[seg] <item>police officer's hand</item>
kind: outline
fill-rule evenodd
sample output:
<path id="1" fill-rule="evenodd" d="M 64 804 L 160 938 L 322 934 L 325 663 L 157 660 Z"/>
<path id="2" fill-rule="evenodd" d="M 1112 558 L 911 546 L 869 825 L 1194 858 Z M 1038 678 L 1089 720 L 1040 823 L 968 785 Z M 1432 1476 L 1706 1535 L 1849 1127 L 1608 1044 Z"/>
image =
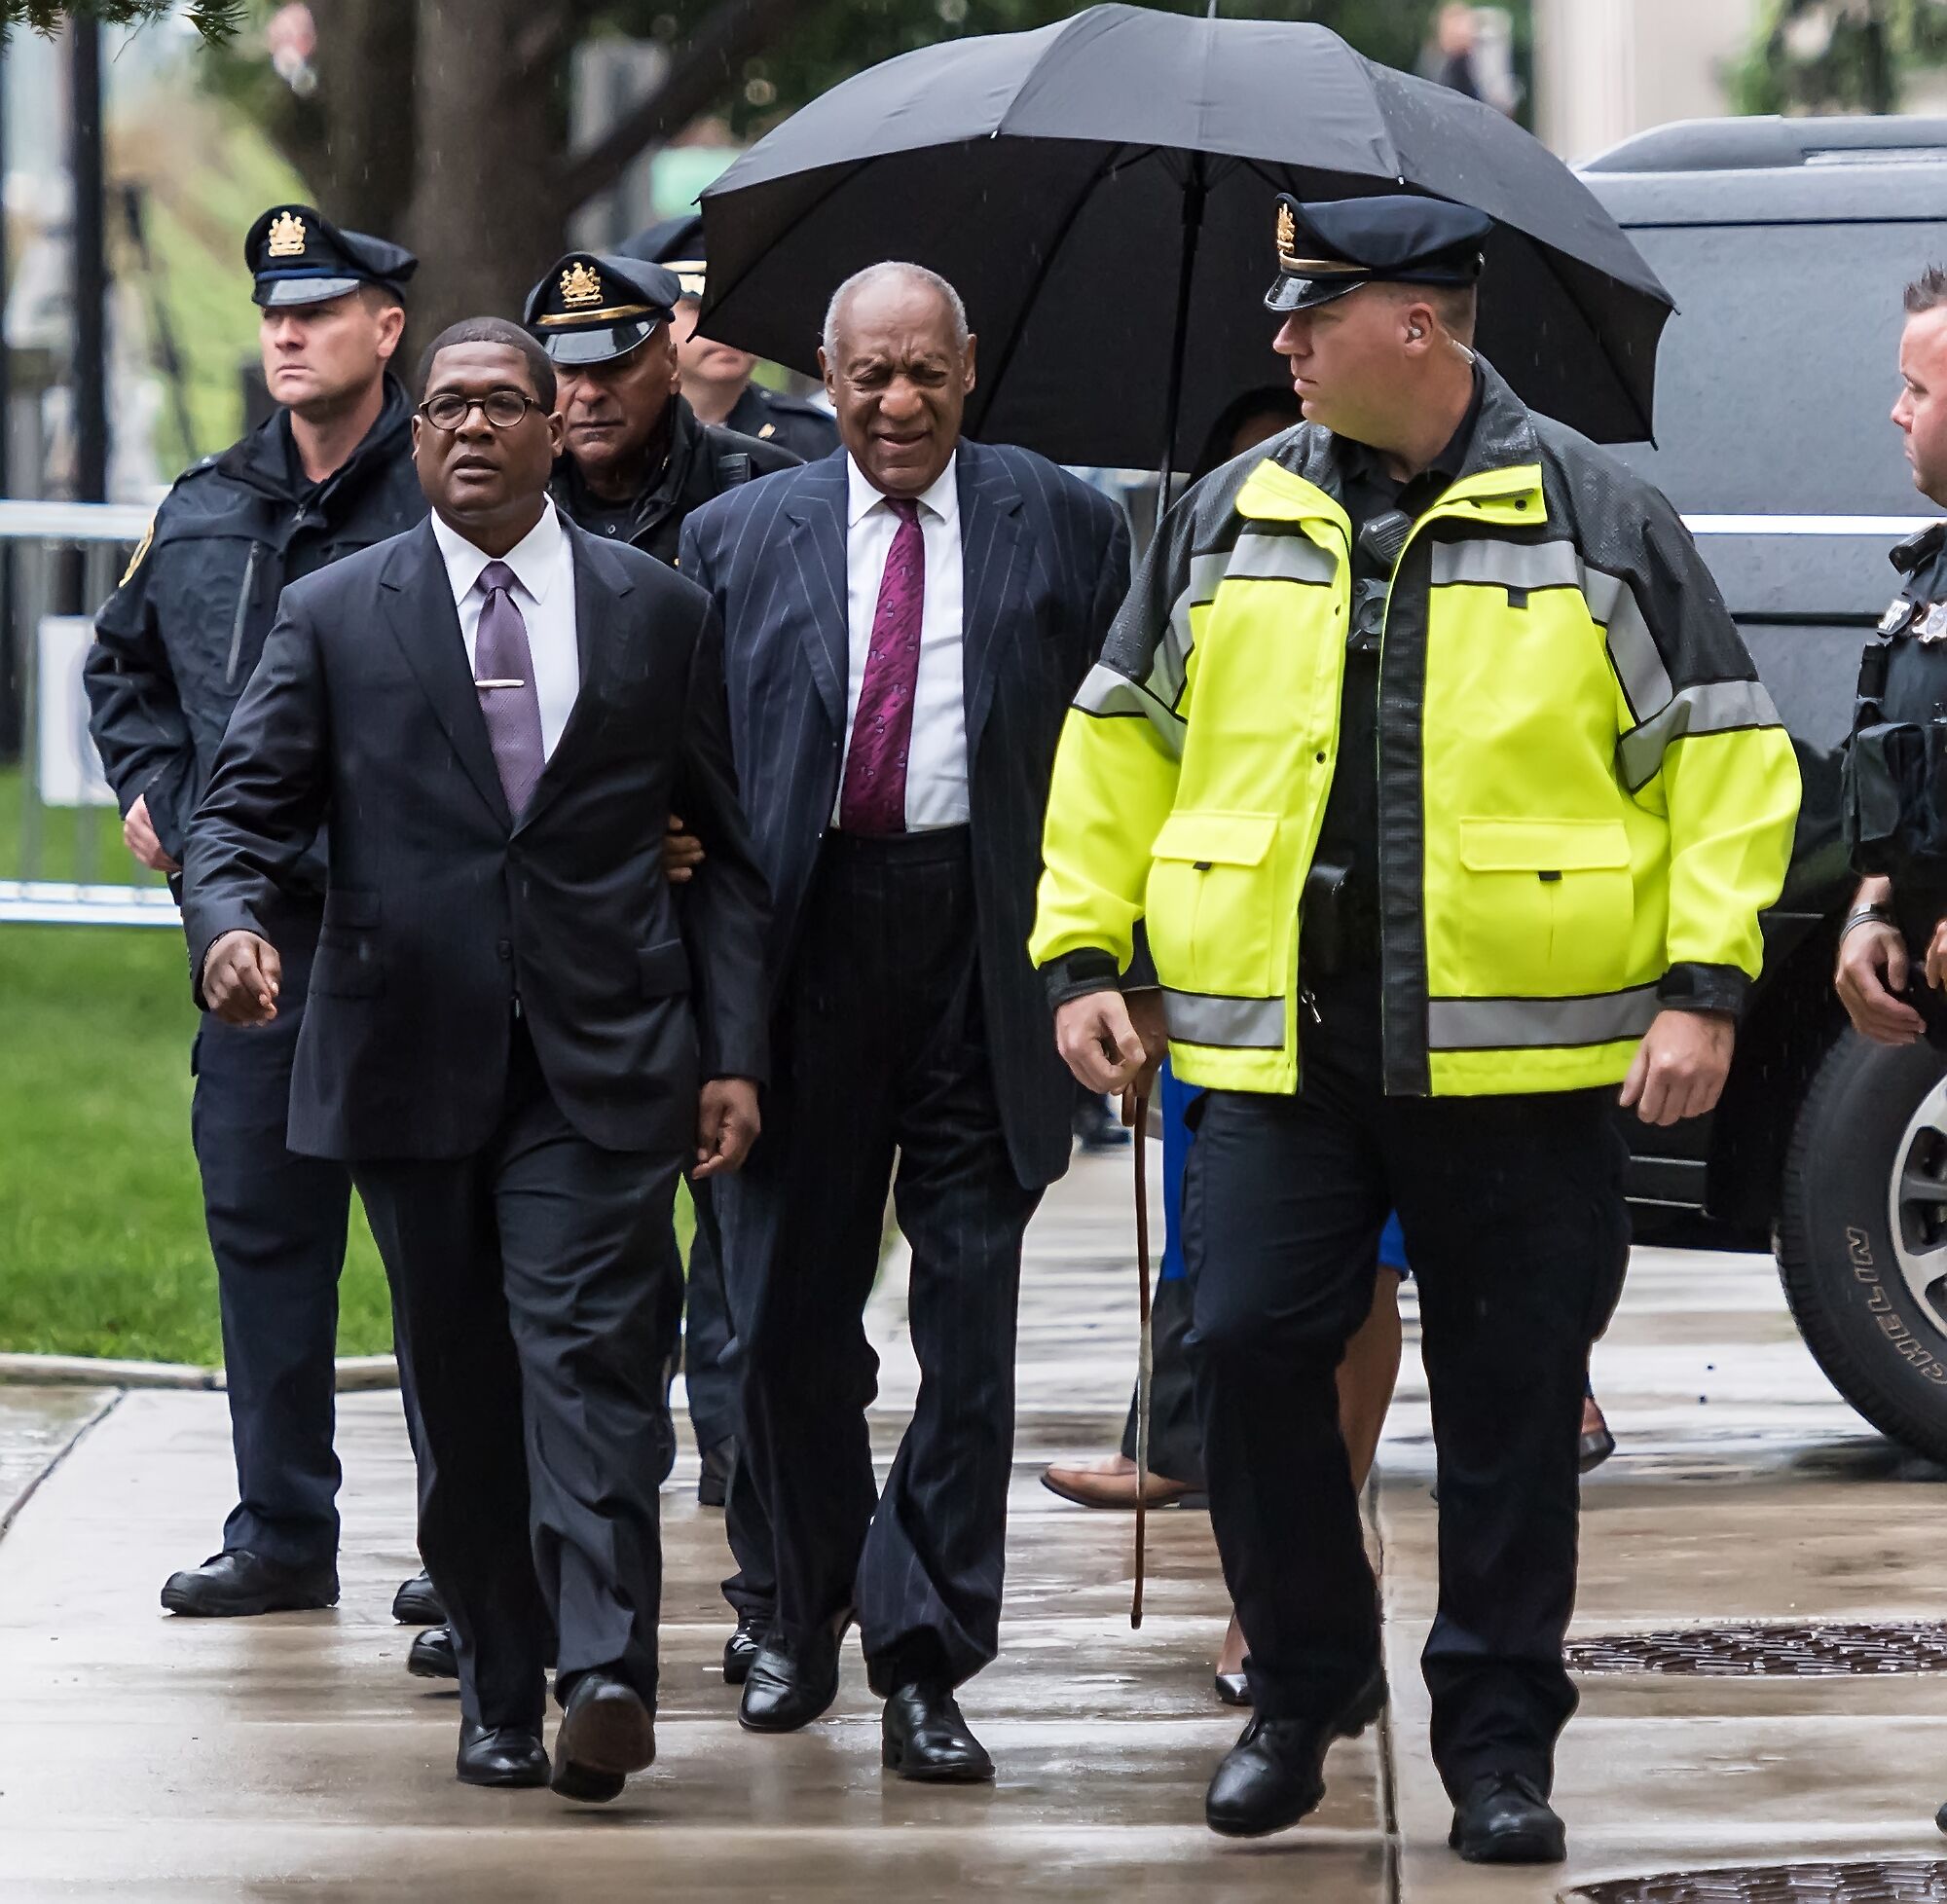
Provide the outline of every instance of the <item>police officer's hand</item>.
<path id="1" fill-rule="evenodd" d="M 1735 1021 L 1728 1014 L 1667 1008 L 1659 1013 L 1639 1046 L 1622 1089 L 1621 1105 L 1635 1108 L 1643 1122 L 1664 1127 L 1708 1112 L 1716 1106 L 1729 1069 L 1735 1043 Z"/>
<path id="2" fill-rule="evenodd" d="M 219 935 L 204 958 L 201 991 L 210 1009 L 226 1023 L 243 1026 L 267 1024 L 276 1016 L 276 1002 L 280 988 L 281 963 L 275 945 L 248 931 L 237 930 Z"/>
<path id="3" fill-rule="evenodd" d="M 757 1086 L 750 1080 L 731 1078 L 711 1080 L 702 1086 L 699 1103 L 697 1163 L 691 1174 L 694 1181 L 735 1172 L 746 1159 L 761 1129 Z"/>
<path id="4" fill-rule="evenodd" d="M 1935 990 L 1947 988 L 1947 918 L 1943 918 L 1936 926 L 1929 946 L 1925 964 L 1927 983 Z"/>
<path id="5" fill-rule="evenodd" d="M 1147 1050 L 1133 1024 L 1128 1006 L 1120 990 L 1107 989 L 1067 1000 L 1055 1012 L 1055 1032 L 1058 1050 L 1075 1077 L 1092 1092 L 1121 1094 L 1137 1081 L 1149 1060 Z"/>
<path id="6" fill-rule="evenodd" d="M 690 882 L 695 867 L 703 862 L 706 856 L 700 839 L 684 831 L 684 823 L 673 814 L 669 820 L 662 851 L 664 872 L 670 884 L 680 884 Z"/>
<path id="7" fill-rule="evenodd" d="M 138 795 L 124 818 L 123 836 L 127 847 L 139 863 L 151 870 L 167 874 L 181 871 L 180 865 L 163 850 L 149 813 L 145 795 Z"/>
<path id="8" fill-rule="evenodd" d="M 1920 1013 L 1897 995 L 1907 987 L 1910 962 L 1902 934 L 1892 923 L 1873 921 L 1855 926 L 1841 939 L 1835 974 L 1835 990 L 1853 1025 L 1863 1036 L 1887 1045 L 1909 1045 L 1921 1036 L 1925 1025 Z M 1929 946 L 1929 981 L 1934 968 L 1934 950 Z M 1936 931 L 1935 947 L 1941 942 Z"/>
<path id="9" fill-rule="evenodd" d="M 1168 1037 L 1160 988 L 1147 988 L 1124 995 L 1124 1002 L 1133 1027 L 1145 1051 L 1145 1062 L 1136 1080 L 1122 1090 L 1121 1118 L 1125 1126 L 1133 1128 L 1136 1121 L 1138 1100 L 1148 1098 L 1153 1091 L 1157 1075 L 1168 1049 Z"/>

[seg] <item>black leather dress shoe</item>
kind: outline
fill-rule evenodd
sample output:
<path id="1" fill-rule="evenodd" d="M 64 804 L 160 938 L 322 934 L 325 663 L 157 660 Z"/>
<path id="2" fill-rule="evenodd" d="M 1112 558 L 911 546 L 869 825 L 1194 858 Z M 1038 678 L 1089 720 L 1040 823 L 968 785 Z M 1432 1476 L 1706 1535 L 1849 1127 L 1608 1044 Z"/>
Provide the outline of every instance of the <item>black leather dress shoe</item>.
<path id="1" fill-rule="evenodd" d="M 700 1506 L 722 1509 L 726 1504 L 728 1487 L 737 1453 L 737 1443 L 735 1437 L 725 1437 L 702 1452 L 697 1497 Z"/>
<path id="2" fill-rule="evenodd" d="M 627 1775 L 649 1767 L 656 1757 L 653 1719 L 648 1706 L 635 1689 L 608 1669 L 594 1669 L 581 1673 L 571 1687 L 556 1740 L 552 1789 L 559 1795 L 590 1803 L 607 1802 L 622 1793 Z"/>
<path id="3" fill-rule="evenodd" d="M 455 1644 L 450 1627 L 441 1625 L 416 1635 L 409 1649 L 406 1668 L 412 1676 L 426 1679 L 456 1680 L 459 1676 Z"/>
<path id="4" fill-rule="evenodd" d="M 426 1573 L 422 1572 L 399 1586 L 392 1604 L 392 1618 L 397 1624 L 424 1628 L 445 1625 L 446 1611 Z"/>
<path id="5" fill-rule="evenodd" d="M 1385 1703 L 1384 1677 L 1378 1671 L 1338 1716 L 1328 1720 L 1303 1719 L 1276 1720 L 1254 1716 L 1214 1775 L 1206 1795 L 1206 1821 L 1212 1830 L 1226 1836 L 1254 1837 L 1287 1829 L 1314 1810 L 1324 1795 L 1323 1766 L 1329 1748 L 1339 1739 L 1355 1737 L 1376 1719 Z"/>
<path id="6" fill-rule="evenodd" d="M 1552 1811 L 1537 1785 L 1520 1774 L 1488 1775 L 1476 1780 L 1455 1811 L 1449 1843 L 1463 1860 L 1476 1863 L 1535 1864 L 1561 1863 L 1565 1857 L 1565 1831 L 1561 1819 Z"/>
<path id="7" fill-rule="evenodd" d="M 830 1707 L 838 1692 L 841 1642 L 851 1618 L 849 1611 L 835 1622 L 789 1644 L 774 1632 L 764 1642 L 749 1667 L 739 1710 L 739 1724 L 747 1730 L 767 1733 L 792 1732 L 816 1720 Z"/>
<path id="8" fill-rule="evenodd" d="M 1216 1698 L 1228 1706 L 1248 1707 L 1253 1703 L 1247 1674 L 1242 1670 L 1232 1673 L 1218 1671 L 1212 1676 Z"/>
<path id="9" fill-rule="evenodd" d="M 1947 1834 L 1947 1804 L 1943 1804 L 1936 1812 L 1935 1820 L 1936 1828 L 1942 1832 Z"/>
<path id="10" fill-rule="evenodd" d="M 917 1682 L 898 1688 L 886 1701 L 883 1716 L 882 1765 L 904 1778 L 921 1782 L 980 1783 L 992 1781 L 996 1774 L 990 1756 L 970 1731 L 949 1687 L 937 1682 Z"/>
<path id="11" fill-rule="evenodd" d="M 743 1685 L 748 1680 L 752 1667 L 761 1649 L 770 1622 L 769 1614 L 748 1611 L 740 1613 L 737 1628 L 725 1644 L 723 1654 L 723 1674 L 726 1684 Z"/>
<path id="12" fill-rule="evenodd" d="M 462 1720 L 456 1765 L 457 1776 L 461 1783 L 486 1787 L 538 1787 L 549 1782 L 549 1762 L 539 1731 L 521 1727 L 487 1728 Z"/>
<path id="13" fill-rule="evenodd" d="M 169 1612 L 188 1617 L 245 1617 L 275 1612 L 327 1608 L 338 1603 L 339 1586 L 335 1565 L 328 1563 L 297 1568 L 239 1549 L 221 1552 L 198 1567 L 173 1573 L 161 1593 L 161 1605 Z"/>

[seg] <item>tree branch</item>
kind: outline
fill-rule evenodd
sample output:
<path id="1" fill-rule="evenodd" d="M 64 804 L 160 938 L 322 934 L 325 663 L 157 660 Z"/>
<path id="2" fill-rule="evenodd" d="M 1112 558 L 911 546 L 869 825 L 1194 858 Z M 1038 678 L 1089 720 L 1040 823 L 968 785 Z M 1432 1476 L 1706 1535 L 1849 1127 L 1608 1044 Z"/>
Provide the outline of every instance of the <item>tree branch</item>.
<path id="1" fill-rule="evenodd" d="M 722 96 L 738 66 L 781 32 L 802 6 L 804 0 L 722 0 L 674 61 L 661 88 L 635 107 L 589 150 L 566 162 L 555 188 L 565 215 L 615 183 L 643 149 L 667 139 Z"/>

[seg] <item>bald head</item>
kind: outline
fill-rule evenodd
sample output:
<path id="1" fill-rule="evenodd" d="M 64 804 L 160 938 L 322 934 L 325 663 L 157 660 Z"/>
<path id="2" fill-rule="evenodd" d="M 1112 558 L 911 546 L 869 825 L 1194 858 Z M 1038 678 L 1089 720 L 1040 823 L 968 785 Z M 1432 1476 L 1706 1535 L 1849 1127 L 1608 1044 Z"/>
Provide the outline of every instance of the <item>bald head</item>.
<path id="1" fill-rule="evenodd" d="M 958 292 L 946 278 L 920 265 L 890 260 L 865 268 L 841 282 L 828 303 L 821 340 L 827 355 L 834 357 L 842 324 L 852 305 L 863 296 L 875 305 L 886 298 L 908 298 L 935 305 L 943 313 L 958 348 L 964 348 L 970 337 L 966 309 Z"/>
<path id="2" fill-rule="evenodd" d="M 963 302 L 948 281 L 920 266 L 887 262 L 859 273 L 840 285 L 827 310 L 820 364 L 845 447 L 861 470 L 884 495 L 916 498 L 944 472 L 959 437 L 966 398 L 974 386 L 975 341 L 969 331 Z"/>

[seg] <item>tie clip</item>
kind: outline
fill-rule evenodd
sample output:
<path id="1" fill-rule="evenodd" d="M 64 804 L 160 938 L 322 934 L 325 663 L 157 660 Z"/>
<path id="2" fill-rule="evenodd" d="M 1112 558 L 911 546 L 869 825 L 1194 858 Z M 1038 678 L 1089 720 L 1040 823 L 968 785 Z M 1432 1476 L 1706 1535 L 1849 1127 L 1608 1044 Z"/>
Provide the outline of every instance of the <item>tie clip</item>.
<path id="1" fill-rule="evenodd" d="M 477 689 L 517 689 L 527 686 L 527 681 L 522 678 L 487 678 L 475 680 L 474 684 Z"/>

